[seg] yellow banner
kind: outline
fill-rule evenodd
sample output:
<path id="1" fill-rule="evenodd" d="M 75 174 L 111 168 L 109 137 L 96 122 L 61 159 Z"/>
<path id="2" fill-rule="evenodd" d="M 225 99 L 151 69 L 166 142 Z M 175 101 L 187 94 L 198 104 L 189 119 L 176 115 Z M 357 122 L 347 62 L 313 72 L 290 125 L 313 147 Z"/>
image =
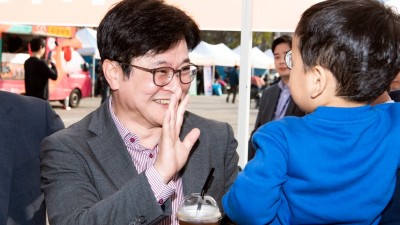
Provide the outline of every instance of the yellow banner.
<path id="1" fill-rule="evenodd" d="M 49 36 L 59 37 L 70 38 L 75 36 L 76 31 L 76 27 L 58 26 L 33 26 L 32 28 L 32 32 L 33 34 L 37 34 Z"/>

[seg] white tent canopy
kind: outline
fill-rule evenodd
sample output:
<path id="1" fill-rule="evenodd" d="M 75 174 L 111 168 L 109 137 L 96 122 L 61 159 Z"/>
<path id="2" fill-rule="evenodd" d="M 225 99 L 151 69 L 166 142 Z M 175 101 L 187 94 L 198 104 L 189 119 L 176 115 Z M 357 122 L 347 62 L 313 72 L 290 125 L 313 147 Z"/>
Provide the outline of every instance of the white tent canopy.
<path id="1" fill-rule="evenodd" d="M 268 69 L 273 69 L 274 67 L 274 59 L 261 51 L 258 47 L 253 47 L 251 50 L 250 54 L 251 56 L 250 63 L 253 68 Z M 240 46 L 237 46 L 233 51 L 240 55 Z"/>
<path id="2" fill-rule="evenodd" d="M 0 23 L 5 24 L 55 25 L 66 26 L 80 26 L 95 27 L 99 25 L 100 21 L 111 6 L 121 0 L 0 0 Z M 199 25 L 202 30 L 241 30 L 241 18 L 242 0 L 166 0 L 167 3 L 178 6 L 192 16 Z M 254 6 L 252 10 L 252 15 L 254 22 L 252 29 L 255 31 L 292 31 L 299 18 L 301 12 L 318 0 L 254 0 Z"/>
<path id="3" fill-rule="evenodd" d="M 94 58 L 99 59 L 100 59 L 99 50 L 98 52 L 97 43 L 97 31 L 93 29 L 89 28 L 85 28 L 78 30 L 76 33 L 76 38 L 81 42 L 82 46 L 83 47 L 77 50 L 81 55 L 90 56 L 94 56 Z"/>
<path id="4" fill-rule="evenodd" d="M 193 51 L 189 53 L 189 57 L 192 63 L 199 65 L 214 65 L 215 63 L 215 58 L 213 54 L 213 51 L 210 49 L 209 44 L 203 41 L 194 49 L 193 50 Z"/>
<path id="5" fill-rule="evenodd" d="M 222 43 L 215 45 L 207 43 L 208 42 L 201 41 L 199 45 L 191 52 L 189 53 L 189 57 L 192 62 L 199 65 L 210 65 L 229 66 L 231 67 L 239 64 L 239 55 L 238 55 L 228 47 Z"/>
<path id="6" fill-rule="evenodd" d="M 231 49 L 224 44 L 225 43 L 219 43 L 221 44 L 213 45 L 210 44 L 210 45 L 216 57 L 216 65 L 226 66 L 230 66 L 239 65 L 240 61 L 240 56 Z"/>

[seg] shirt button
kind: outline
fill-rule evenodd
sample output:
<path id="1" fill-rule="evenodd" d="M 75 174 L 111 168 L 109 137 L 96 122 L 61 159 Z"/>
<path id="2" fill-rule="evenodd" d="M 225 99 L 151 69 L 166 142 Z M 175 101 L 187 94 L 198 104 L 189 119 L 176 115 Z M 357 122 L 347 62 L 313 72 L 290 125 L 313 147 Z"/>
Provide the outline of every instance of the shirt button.
<path id="1" fill-rule="evenodd" d="M 161 205 L 164 203 L 163 199 L 161 199 L 157 202 Z"/>
<path id="2" fill-rule="evenodd" d="M 130 142 L 133 142 L 131 143 L 135 142 L 135 138 L 130 138 Z"/>
<path id="3" fill-rule="evenodd" d="M 151 158 L 153 158 L 153 154 L 150 153 L 149 156 Z"/>

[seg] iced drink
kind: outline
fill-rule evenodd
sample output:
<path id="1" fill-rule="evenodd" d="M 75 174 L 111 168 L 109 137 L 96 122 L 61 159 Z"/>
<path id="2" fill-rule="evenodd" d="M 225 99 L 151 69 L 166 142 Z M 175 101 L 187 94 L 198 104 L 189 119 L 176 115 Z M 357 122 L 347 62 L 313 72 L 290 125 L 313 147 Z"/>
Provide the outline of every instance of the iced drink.
<path id="1" fill-rule="evenodd" d="M 207 195 L 203 198 L 197 193 L 187 196 L 186 196 L 177 213 L 178 220 L 180 225 L 218 225 L 221 218 L 221 214 L 217 205 L 215 201 L 212 197 Z"/>

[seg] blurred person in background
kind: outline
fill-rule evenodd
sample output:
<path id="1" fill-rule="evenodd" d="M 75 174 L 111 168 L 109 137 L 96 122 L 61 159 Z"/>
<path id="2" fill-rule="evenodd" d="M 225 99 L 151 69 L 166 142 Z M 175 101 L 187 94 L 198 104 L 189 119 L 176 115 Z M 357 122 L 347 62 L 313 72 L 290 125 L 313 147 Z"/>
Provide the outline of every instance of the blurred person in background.
<path id="1" fill-rule="evenodd" d="M 259 76 L 255 75 L 252 75 L 251 78 L 251 86 L 250 95 L 250 99 L 254 99 L 255 101 L 255 108 L 258 108 L 259 106 L 259 104 L 261 93 L 265 85 L 265 81 Z"/>
<path id="2" fill-rule="evenodd" d="M 48 85 L 49 79 L 56 80 L 58 76 L 56 66 L 53 62 L 49 61 L 47 62 L 42 59 L 46 51 L 46 41 L 41 37 L 34 37 L 30 42 L 31 56 L 26 60 L 24 64 L 25 76 L 25 95 L 40 98 L 48 101 L 49 95 L 49 90 Z M 56 48 L 57 53 L 55 54 L 60 54 L 61 48 L 57 46 Z M 60 57 L 55 57 L 56 61 Z"/>
<path id="3" fill-rule="evenodd" d="M 254 157 L 255 149 L 251 140 L 254 133 L 260 126 L 271 121 L 280 119 L 286 116 L 303 116 L 304 112 L 300 110 L 293 100 L 290 93 L 289 84 L 290 71 L 285 62 L 285 56 L 288 51 L 290 51 L 292 38 L 288 35 L 284 35 L 275 39 L 272 44 L 272 50 L 274 57 L 274 61 L 275 67 L 280 77 L 280 81 L 277 83 L 272 85 L 264 90 L 259 101 L 259 109 L 254 128 L 251 134 L 248 144 L 248 160 L 250 160 Z"/>
<path id="4" fill-rule="evenodd" d="M 226 101 L 228 104 L 230 96 L 232 93 L 232 104 L 236 103 L 235 102 L 236 96 L 238 92 L 239 78 L 238 67 L 236 64 L 234 67 L 230 69 L 228 73 L 226 78 L 229 85 L 228 93 L 227 96 Z"/>
<path id="5" fill-rule="evenodd" d="M 96 67 L 97 73 L 99 78 L 98 81 L 100 85 L 99 91 L 101 96 L 101 104 L 103 104 L 106 100 L 108 97 L 110 93 L 110 88 L 108 83 L 107 80 L 104 75 L 102 66 L 102 62 L 100 61 Z"/>

